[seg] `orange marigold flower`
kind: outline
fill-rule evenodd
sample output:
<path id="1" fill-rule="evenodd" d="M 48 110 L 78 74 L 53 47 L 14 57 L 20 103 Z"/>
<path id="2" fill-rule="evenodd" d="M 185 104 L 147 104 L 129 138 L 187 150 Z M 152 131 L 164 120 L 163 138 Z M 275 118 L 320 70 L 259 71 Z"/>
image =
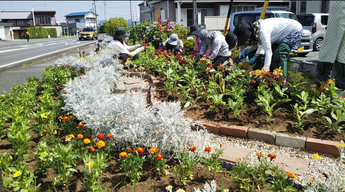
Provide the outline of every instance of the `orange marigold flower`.
<path id="1" fill-rule="evenodd" d="M 207 147 L 203 150 L 206 152 L 211 152 L 211 147 Z"/>
<path id="2" fill-rule="evenodd" d="M 295 179 L 296 177 L 296 175 L 292 172 L 287 172 L 287 174 L 291 179 Z"/>
<path id="3" fill-rule="evenodd" d="M 73 116 L 70 116 L 67 118 L 72 119 L 73 119 Z"/>
<path id="4" fill-rule="evenodd" d="M 68 135 L 68 138 L 74 138 L 76 137 L 72 134 Z"/>
<path id="5" fill-rule="evenodd" d="M 277 157 L 273 154 L 272 153 L 268 154 L 268 157 L 272 159 L 271 160 L 275 159 Z"/>
<path id="6" fill-rule="evenodd" d="M 64 117 L 62 115 L 58 117 L 58 119 L 62 119 Z"/>
<path id="7" fill-rule="evenodd" d="M 141 155 L 144 154 L 144 149 L 142 148 L 137 148 L 137 152 Z"/>
<path id="8" fill-rule="evenodd" d="M 129 147 L 128 146 L 126 150 L 129 152 L 134 151 Z"/>
<path id="9" fill-rule="evenodd" d="M 92 152 L 96 151 L 94 147 L 90 146 L 90 149 L 88 149 Z"/>
<path id="10" fill-rule="evenodd" d="M 150 153 L 153 154 L 160 151 L 159 150 L 157 147 L 152 147 L 154 148 L 149 149 Z"/>
<path id="11" fill-rule="evenodd" d="M 63 118 L 64 121 L 68 121 L 69 119 L 69 117 L 65 116 Z"/>
<path id="12" fill-rule="evenodd" d="M 131 150 L 135 153 L 138 151 L 135 149 Z"/>
<path id="13" fill-rule="evenodd" d="M 105 142 L 101 140 L 97 142 L 96 145 L 98 148 L 106 147 L 105 146 Z"/>
<path id="14" fill-rule="evenodd" d="M 160 154 L 157 154 L 156 159 L 159 160 L 160 160 L 164 157 L 162 153 L 158 153 Z"/>
<path id="15" fill-rule="evenodd" d="M 196 147 L 195 146 L 191 146 L 189 150 L 194 152 L 196 149 Z"/>
<path id="16" fill-rule="evenodd" d="M 84 122 L 80 122 L 78 125 L 78 127 L 83 128 L 85 124 Z"/>
<path id="17" fill-rule="evenodd" d="M 257 157 L 260 158 L 262 157 L 262 152 L 258 153 L 256 153 Z"/>
<path id="18" fill-rule="evenodd" d="M 121 152 L 119 155 L 120 158 L 125 158 L 129 155 L 125 152 Z"/>
<path id="19" fill-rule="evenodd" d="M 83 135 L 82 134 L 78 134 L 77 137 L 77 138 L 82 139 L 83 139 Z"/>
<path id="20" fill-rule="evenodd" d="M 97 137 L 99 139 L 103 139 L 104 137 L 104 135 L 102 134 L 98 134 Z"/>
<path id="21" fill-rule="evenodd" d="M 45 130 L 41 133 L 46 134 L 48 134 L 48 132 L 49 131 Z"/>
<path id="22" fill-rule="evenodd" d="M 113 137 L 113 135 L 109 134 L 107 134 L 106 137 L 106 139 L 109 139 Z"/>
<path id="23" fill-rule="evenodd" d="M 91 142 L 90 139 L 87 138 L 83 140 L 84 145 L 85 144 L 89 144 Z"/>
<path id="24" fill-rule="evenodd" d="M 313 176 L 310 181 L 312 184 L 315 180 L 315 178 Z"/>

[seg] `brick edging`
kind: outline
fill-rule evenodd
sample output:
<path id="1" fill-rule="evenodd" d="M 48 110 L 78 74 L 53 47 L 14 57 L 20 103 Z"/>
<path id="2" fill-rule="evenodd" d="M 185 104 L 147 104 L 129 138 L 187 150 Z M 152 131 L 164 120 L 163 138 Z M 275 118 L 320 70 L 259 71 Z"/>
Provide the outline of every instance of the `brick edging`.
<path id="1" fill-rule="evenodd" d="M 251 139 L 262 140 L 269 143 L 289 147 L 296 147 L 301 148 L 315 152 L 331 155 L 337 157 L 340 155 L 337 146 L 338 142 L 329 140 L 325 140 L 317 139 L 306 137 L 298 137 L 290 136 L 286 134 L 278 133 L 260 129 L 254 128 L 249 128 L 245 126 L 229 125 L 216 125 L 209 123 L 202 122 L 202 124 L 209 132 L 217 134 L 221 134 L 229 136 L 246 138 Z M 158 100 L 155 99 L 156 91 L 155 92 L 156 86 L 159 82 L 159 80 L 156 80 L 154 76 L 149 75 L 151 80 L 150 95 L 150 101 L 151 107 Z"/>

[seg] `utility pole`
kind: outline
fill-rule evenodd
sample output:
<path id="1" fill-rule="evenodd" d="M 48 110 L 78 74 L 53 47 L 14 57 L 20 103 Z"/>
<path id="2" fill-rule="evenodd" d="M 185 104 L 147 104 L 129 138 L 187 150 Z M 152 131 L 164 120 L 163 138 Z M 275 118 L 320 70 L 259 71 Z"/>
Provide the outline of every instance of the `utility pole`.
<path id="1" fill-rule="evenodd" d="M 34 27 L 35 25 L 35 19 L 34 12 L 34 8 L 32 8 L 33 22 Z"/>
<path id="2" fill-rule="evenodd" d="M 95 28 L 97 29 L 98 25 L 97 27 L 97 17 L 96 4 L 96 0 L 94 0 L 94 4 L 95 8 L 94 6 L 95 10 L 95 14 L 96 20 L 96 24 Z"/>
<path id="3" fill-rule="evenodd" d="M 103 4 L 104 2 L 104 8 L 105 20 L 106 22 L 106 5 L 105 0 L 104 0 Z"/>
<path id="4" fill-rule="evenodd" d="M 197 14 L 198 16 L 197 9 L 197 0 L 193 0 L 193 23 L 198 24 L 198 17 Z"/>
<path id="5" fill-rule="evenodd" d="M 130 15 L 131 27 L 133 27 L 132 14 L 132 5 L 131 0 L 130 1 Z"/>

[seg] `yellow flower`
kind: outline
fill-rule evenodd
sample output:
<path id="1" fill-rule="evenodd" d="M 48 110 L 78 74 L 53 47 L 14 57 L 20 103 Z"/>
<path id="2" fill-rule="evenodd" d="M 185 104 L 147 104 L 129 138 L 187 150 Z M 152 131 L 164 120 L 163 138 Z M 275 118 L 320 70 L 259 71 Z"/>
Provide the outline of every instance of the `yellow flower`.
<path id="1" fill-rule="evenodd" d="M 175 192 L 185 192 L 185 190 L 181 189 L 179 189 Z"/>
<path id="2" fill-rule="evenodd" d="M 86 164 L 87 166 L 92 167 L 93 167 L 93 162 L 90 162 Z"/>
<path id="3" fill-rule="evenodd" d="M 167 191 L 172 190 L 172 185 L 168 185 L 166 188 L 166 190 L 169 190 Z"/>
<path id="4" fill-rule="evenodd" d="M 56 135 L 57 134 L 57 130 L 54 130 L 53 134 Z"/>
<path id="5" fill-rule="evenodd" d="M 45 151 L 44 151 L 39 154 L 42 156 L 47 156 L 49 154 Z"/>
<path id="6" fill-rule="evenodd" d="M 94 65 L 97 65 L 99 63 L 95 62 Z"/>
<path id="7" fill-rule="evenodd" d="M 320 158 L 322 157 L 317 154 L 313 154 L 312 158 L 315 159 L 322 159 Z"/>
<path id="8" fill-rule="evenodd" d="M 72 134 L 68 135 L 68 138 L 74 138 L 76 137 Z"/>
<path id="9" fill-rule="evenodd" d="M 229 189 L 223 189 L 223 191 L 221 192 L 229 192 Z"/>
<path id="10" fill-rule="evenodd" d="M 20 171 L 19 171 L 15 172 L 15 174 L 13 176 L 14 178 L 18 177 L 23 173 Z"/>
<path id="11" fill-rule="evenodd" d="M 47 117 L 46 113 L 42 113 L 40 116 L 42 117 L 40 118 L 47 118 Z"/>

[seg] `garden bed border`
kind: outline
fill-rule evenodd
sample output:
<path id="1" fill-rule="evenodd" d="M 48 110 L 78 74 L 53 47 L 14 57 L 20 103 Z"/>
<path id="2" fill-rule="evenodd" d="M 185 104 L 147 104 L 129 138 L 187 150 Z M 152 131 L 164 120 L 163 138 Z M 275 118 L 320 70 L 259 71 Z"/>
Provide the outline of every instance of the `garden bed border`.
<path id="1" fill-rule="evenodd" d="M 204 127 L 210 132 L 215 134 L 219 134 L 236 137 L 240 137 L 249 139 L 260 140 L 264 141 L 268 143 L 282 146 L 299 148 L 315 152 L 331 155 L 337 157 L 340 155 L 337 145 L 339 142 L 335 141 L 318 139 L 306 137 L 296 137 L 290 136 L 286 134 L 273 132 L 256 128 L 250 128 L 245 126 L 231 125 L 216 125 L 209 123 L 201 122 Z M 130 75 L 147 78 L 151 80 L 151 84 L 149 93 L 150 95 L 150 104 L 151 106 L 158 101 L 155 97 L 156 93 L 156 85 L 161 82 L 152 75 L 144 72 L 130 72 Z"/>

